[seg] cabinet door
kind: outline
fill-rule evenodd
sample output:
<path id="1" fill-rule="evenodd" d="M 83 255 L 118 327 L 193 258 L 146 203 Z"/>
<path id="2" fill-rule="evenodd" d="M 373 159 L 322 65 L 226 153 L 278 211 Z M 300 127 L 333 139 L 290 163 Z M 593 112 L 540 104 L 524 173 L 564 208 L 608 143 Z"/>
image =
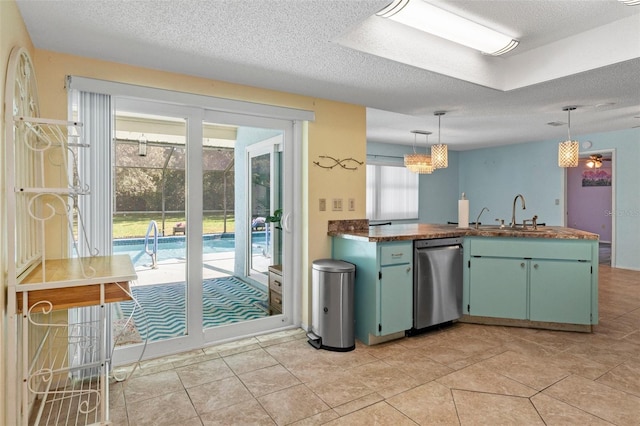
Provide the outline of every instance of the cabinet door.
<path id="1" fill-rule="evenodd" d="M 591 324 L 591 262 L 544 260 L 532 259 L 531 264 L 530 301 L 530 320 L 538 321 L 556 322 L 578 324 Z"/>
<path id="2" fill-rule="evenodd" d="M 387 266 L 381 268 L 382 277 L 380 283 L 381 294 L 380 305 L 380 326 L 377 335 L 385 335 L 410 329 L 412 325 L 412 303 L 413 297 L 412 282 L 413 276 L 411 264 L 400 264 L 402 265 Z"/>
<path id="3" fill-rule="evenodd" d="M 521 319 L 527 319 L 527 261 L 523 259 L 499 258 L 488 258 L 481 257 L 470 259 L 469 315 Z"/>

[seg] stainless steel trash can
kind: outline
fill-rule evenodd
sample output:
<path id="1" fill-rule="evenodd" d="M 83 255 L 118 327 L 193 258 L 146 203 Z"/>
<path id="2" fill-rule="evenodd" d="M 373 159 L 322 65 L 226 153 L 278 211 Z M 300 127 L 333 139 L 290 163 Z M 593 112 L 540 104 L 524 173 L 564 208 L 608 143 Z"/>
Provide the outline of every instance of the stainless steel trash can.
<path id="1" fill-rule="evenodd" d="M 355 265 L 340 260 L 328 259 L 320 259 L 313 262 L 312 267 L 312 323 L 311 332 L 307 334 L 310 344 L 318 349 L 324 349 L 336 351 L 349 351 L 355 349 L 354 324 L 354 291 Z"/>

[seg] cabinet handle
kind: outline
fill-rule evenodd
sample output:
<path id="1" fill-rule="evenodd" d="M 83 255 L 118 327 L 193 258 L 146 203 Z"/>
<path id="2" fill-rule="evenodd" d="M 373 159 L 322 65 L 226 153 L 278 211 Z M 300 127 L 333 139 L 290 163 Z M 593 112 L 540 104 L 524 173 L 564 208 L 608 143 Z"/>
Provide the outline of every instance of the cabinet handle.
<path id="1" fill-rule="evenodd" d="M 274 280 L 274 284 L 279 287 L 283 286 L 282 285 L 280 281 Z"/>
<path id="2" fill-rule="evenodd" d="M 399 258 L 403 256 L 403 253 L 392 253 L 391 256 L 393 258 Z"/>
<path id="3" fill-rule="evenodd" d="M 538 264 L 534 264 L 534 269 L 538 269 L 539 265 Z"/>
<path id="4" fill-rule="evenodd" d="M 406 269 L 406 271 L 408 274 L 411 270 L 411 268 L 409 265 Z"/>
<path id="5" fill-rule="evenodd" d="M 523 262 L 520 264 L 521 268 L 524 268 L 525 267 L 525 263 Z"/>

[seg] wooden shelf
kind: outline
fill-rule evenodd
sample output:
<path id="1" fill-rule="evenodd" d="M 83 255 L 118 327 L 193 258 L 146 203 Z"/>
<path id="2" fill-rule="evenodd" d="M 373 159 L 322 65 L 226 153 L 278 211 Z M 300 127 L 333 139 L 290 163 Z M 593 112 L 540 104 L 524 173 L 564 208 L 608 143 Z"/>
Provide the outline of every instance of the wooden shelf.
<path id="1" fill-rule="evenodd" d="M 21 312 L 23 307 L 23 295 L 28 291 L 28 309 L 39 302 L 47 301 L 52 304 L 54 310 L 100 304 L 100 284 L 105 284 L 105 303 L 130 300 L 129 281 L 138 279 L 129 255 L 115 255 L 113 256 L 101 256 L 81 258 L 53 259 L 42 262 L 27 274 L 16 287 L 17 307 Z"/>

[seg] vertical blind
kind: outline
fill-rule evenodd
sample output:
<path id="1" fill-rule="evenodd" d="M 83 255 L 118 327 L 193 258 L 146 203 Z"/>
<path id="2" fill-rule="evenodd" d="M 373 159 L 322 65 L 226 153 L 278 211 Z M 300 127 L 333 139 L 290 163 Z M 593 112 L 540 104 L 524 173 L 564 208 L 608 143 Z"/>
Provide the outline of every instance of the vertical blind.
<path id="1" fill-rule="evenodd" d="M 87 237 L 86 241 L 81 235 L 80 228 L 78 237 L 79 255 L 85 257 L 97 254 L 103 256 L 112 254 L 112 224 L 111 145 L 112 123 L 111 97 L 107 95 L 83 92 L 77 94 L 79 121 L 83 123 L 82 142 L 90 147 L 78 149 L 78 173 L 81 183 L 89 188 L 90 194 L 78 196 L 78 208 L 84 224 Z M 72 367 L 93 363 L 99 359 L 101 340 L 101 329 L 94 327 L 81 327 L 77 329 L 70 327 L 69 333 L 80 333 L 81 335 L 71 336 L 70 342 L 77 342 L 79 338 L 95 344 L 82 351 L 69 352 L 74 356 L 69 360 Z M 99 324 L 101 310 L 100 305 L 69 309 L 69 324 Z M 90 371 L 81 370 L 74 373 L 77 379 L 98 375 L 98 366 Z M 110 312 L 107 308 L 106 343 L 110 346 L 111 336 Z M 110 347 L 105 350 L 110 353 Z"/>
<path id="2" fill-rule="evenodd" d="M 405 220 L 418 218 L 418 186 L 419 180 L 418 175 L 401 166 L 368 164 L 366 171 L 366 190 L 367 219 L 372 220 Z"/>

